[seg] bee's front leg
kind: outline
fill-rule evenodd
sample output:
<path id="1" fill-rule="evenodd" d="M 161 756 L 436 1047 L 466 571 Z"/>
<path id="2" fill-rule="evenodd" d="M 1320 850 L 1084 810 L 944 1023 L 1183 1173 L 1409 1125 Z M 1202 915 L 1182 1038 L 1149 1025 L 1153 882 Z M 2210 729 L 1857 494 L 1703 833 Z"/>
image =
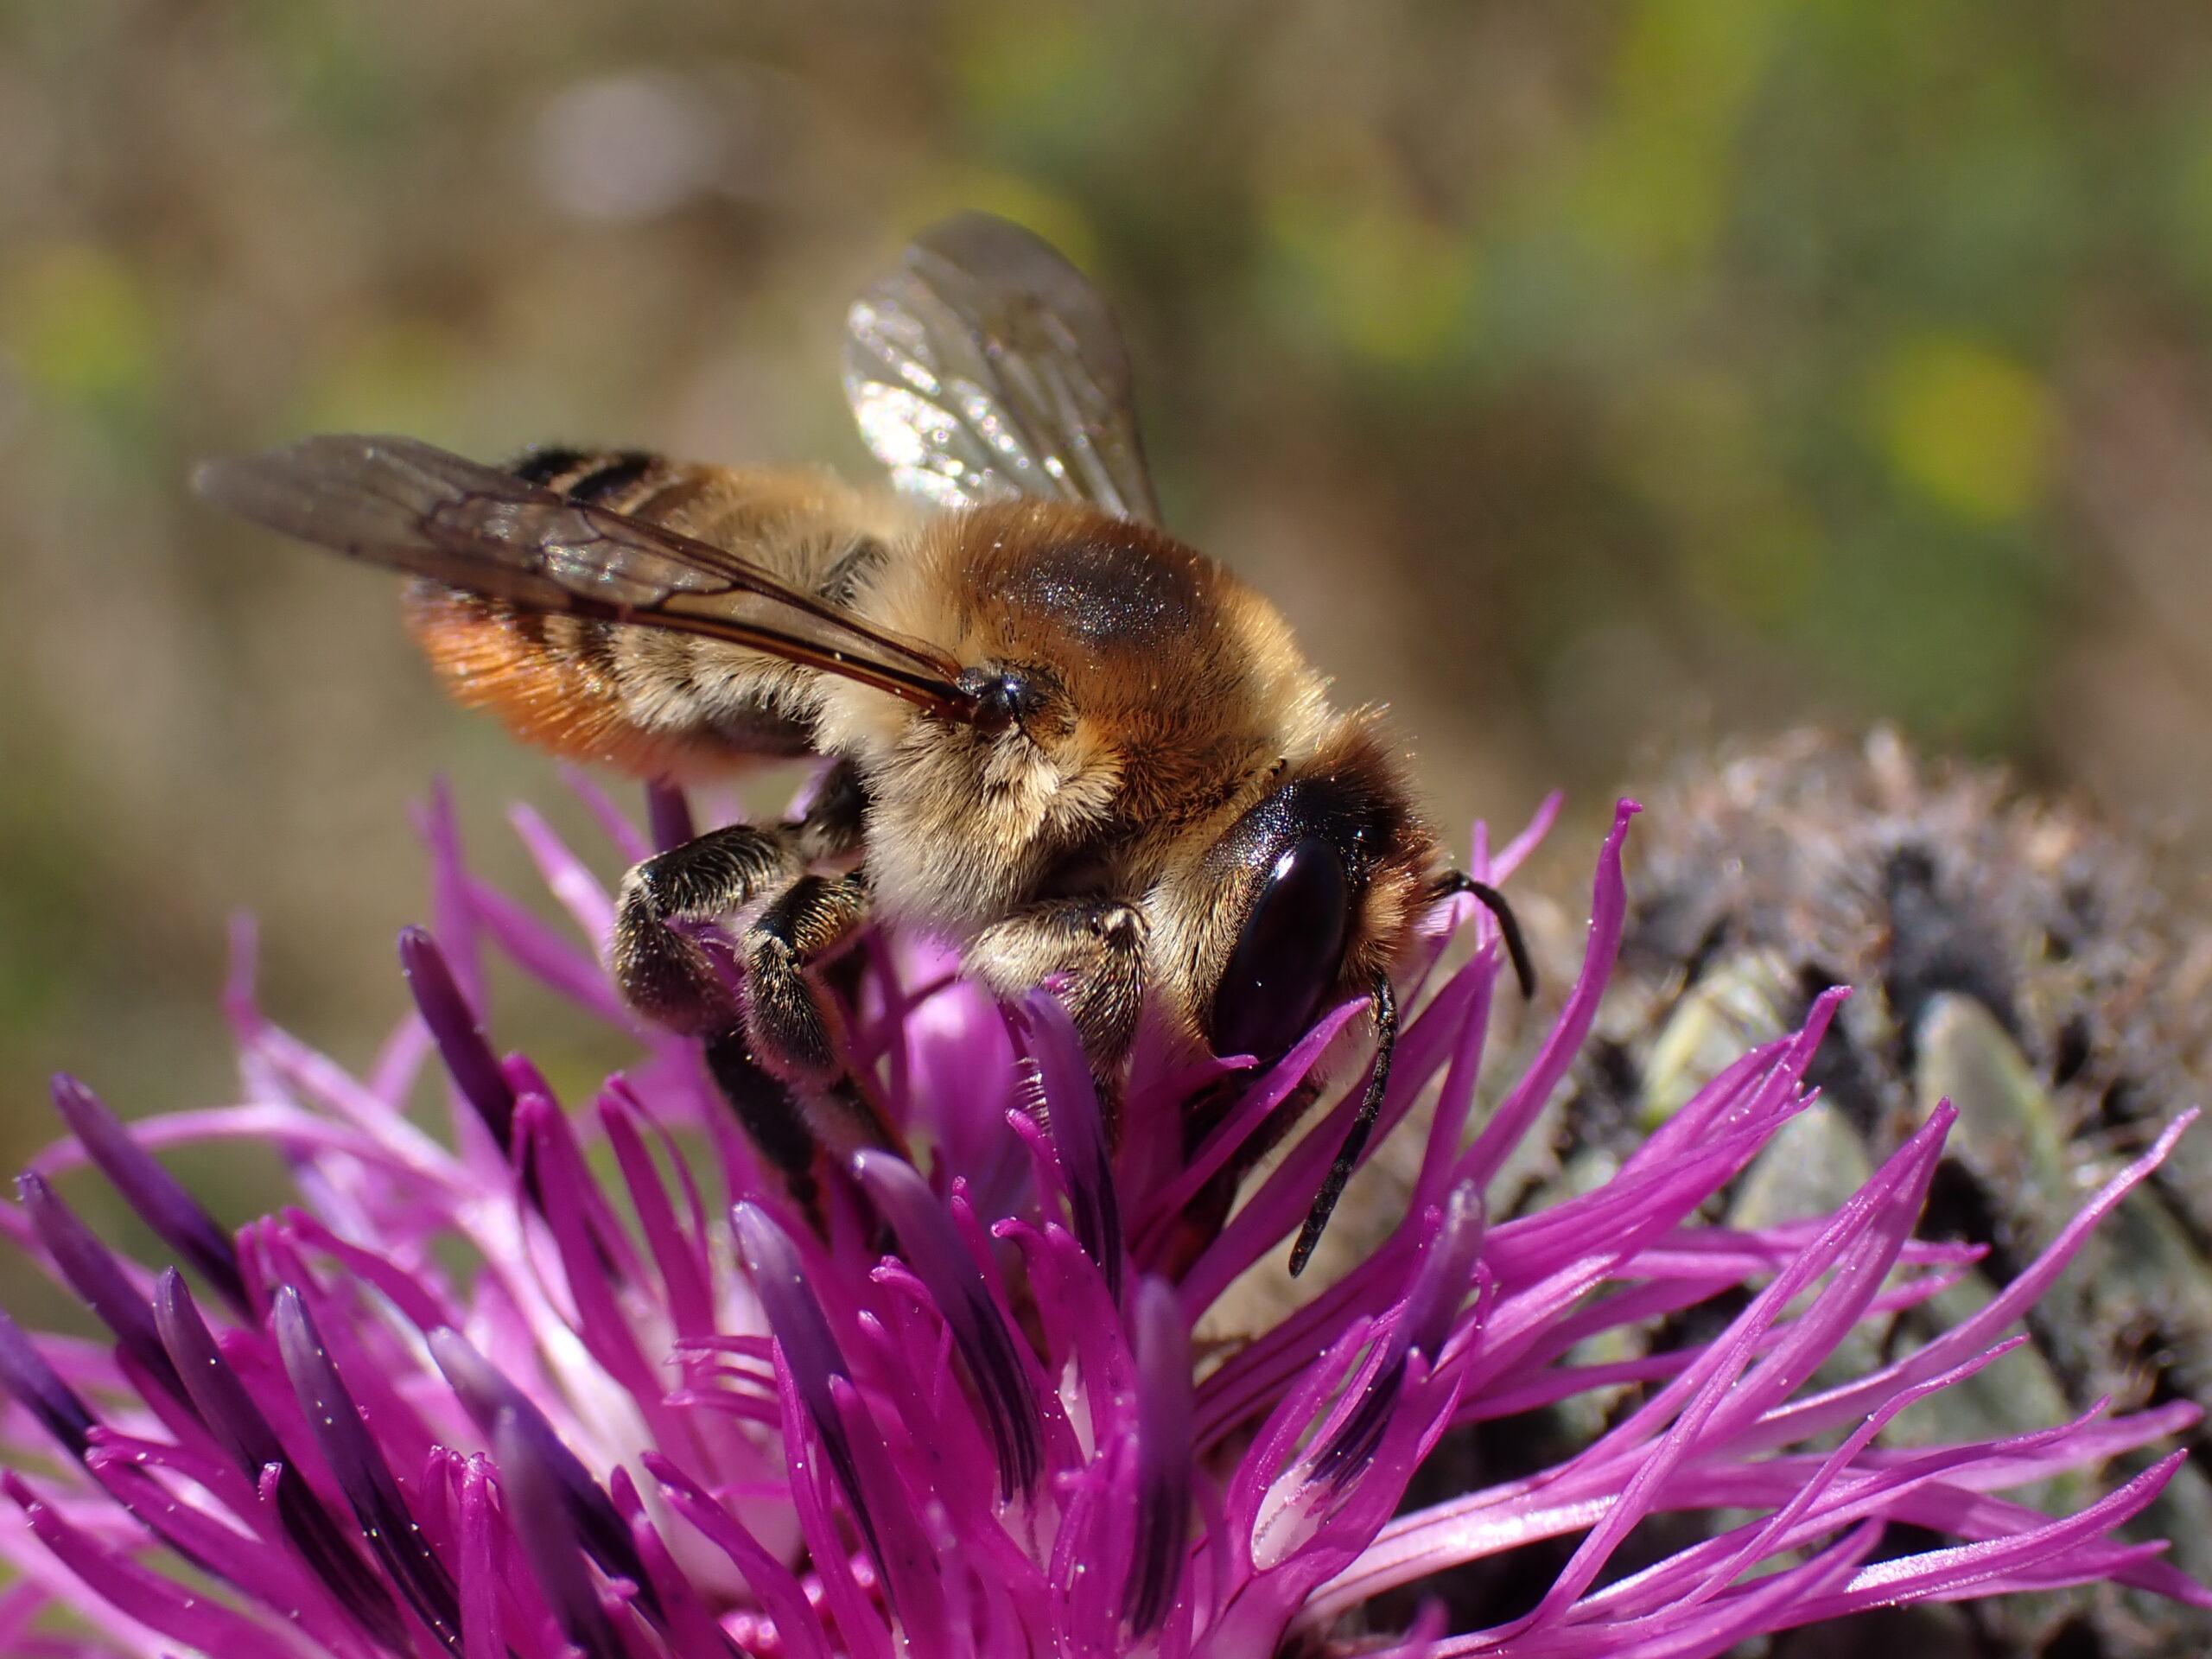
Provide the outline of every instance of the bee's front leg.
<path id="1" fill-rule="evenodd" d="M 965 953 L 966 966 L 1002 996 L 1016 995 L 1058 976 L 1066 981 L 1060 994 L 1081 1038 L 1110 1113 L 1118 1095 L 1116 1075 L 1135 1037 L 1146 984 L 1147 925 L 1140 910 L 1125 901 L 1103 899 L 1048 900 L 1029 906 L 982 931 Z"/>
<path id="2" fill-rule="evenodd" d="M 842 1149 L 856 1140 L 886 1141 L 881 1117 L 836 1070 L 834 1032 L 818 992 L 805 978 L 805 965 L 834 950 L 866 918 L 865 878 L 806 874 L 810 860 L 844 857 L 861 844 L 865 800 L 849 766 L 840 765 L 827 775 L 804 818 L 772 827 L 736 825 L 709 832 L 639 863 L 624 878 L 619 899 L 612 957 L 614 976 L 626 999 L 645 1016 L 668 1029 L 702 1038 L 709 1069 L 756 1148 L 783 1177 L 801 1207 L 820 1224 L 816 1166 L 822 1139 L 788 1081 L 798 1078 L 836 1114 L 826 1138 Z M 748 983 L 741 995 L 690 927 L 728 921 L 757 904 L 761 906 L 739 944 Z"/>
<path id="3" fill-rule="evenodd" d="M 613 976 L 626 1001 L 652 1022 L 680 1033 L 713 1037 L 741 1026 L 741 1007 L 709 952 L 686 928 L 727 921 L 765 893 L 792 882 L 812 861 L 843 858 L 862 844 L 866 798 L 855 770 L 842 760 L 827 772 L 803 817 L 772 826 L 734 825 L 708 832 L 638 863 L 626 874 L 620 886 L 612 957 Z"/>
<path id="4" fill-rule="evenodd" d="M 791 880 L 800 868 L 801 855 L 791 830 L 739 824 L 714 830 L 640 862 L 626 874 L 620 890 L 612 954 L 613 977 L 629 1004 L 657 1025 L 686 1034 L 711 1036 L 736 1027 L 741 1017 L 738 1002 L 703 944 L 683 928 L 717 922 L 741 910 L 763 891 Z"/>

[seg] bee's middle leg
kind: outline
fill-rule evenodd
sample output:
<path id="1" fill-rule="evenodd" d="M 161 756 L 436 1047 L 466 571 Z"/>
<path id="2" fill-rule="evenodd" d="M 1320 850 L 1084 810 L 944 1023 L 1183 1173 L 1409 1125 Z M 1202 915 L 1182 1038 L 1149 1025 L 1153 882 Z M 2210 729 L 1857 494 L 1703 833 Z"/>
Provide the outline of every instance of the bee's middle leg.
<path id="1" fill-rule="evenodd" d="M 745 972 L 745 1026 L 756 1061 L 795 1084 L 819 1090 L 831 1086 L 843 1073 L 842 1031 L 834 1007 L 808 971 L 847 944 L 868 918 L 870 895 L 865 873 L 857 870 L 841 875 L 801 874 L 772 896 L 741 936 L 740 952 Z"/>

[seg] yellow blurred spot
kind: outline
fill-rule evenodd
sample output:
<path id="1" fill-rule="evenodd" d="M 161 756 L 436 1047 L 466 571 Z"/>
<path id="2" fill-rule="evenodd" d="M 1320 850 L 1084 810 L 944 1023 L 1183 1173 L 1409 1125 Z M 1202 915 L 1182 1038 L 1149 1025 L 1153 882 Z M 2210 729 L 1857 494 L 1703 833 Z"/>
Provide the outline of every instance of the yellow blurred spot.
<path id="1" fill-rule="evenodd" d="M 25 382 L 34 392 L 64 401 L 91 402 L 145 389 L 156 377 L 159 358 L 158 327 L 143 289 L 126 265 L 106 251 L 91 245 L 71 243 L 41 247 L 13 275 L 0 302 L 7 335 Z"/>
<path id="2" fill-rule="evenodd" d="M 1907 340 L 1893 347 L 1876 376 L 1872 409 L 1878 435 L 1892 467 L 1935 500 L 1961 518 L 1988 524 L 2018 518 L 2037 505 L 2047 479 L 2054 428 L 2049 391 L 2036 374 L 2008 358 L 1959 335 L 1932 335 Z"/>
<path id="3" fill-rule="evenodd" d="M 1294 199 L 1278 204 L 1269 221 L 1284 252 L 1306 281 L 1332 334 L 1356 354 L 1381 363 L 1416 365 L 1447 346 L 1466 308 L 1477 271 L 1472 248 L 1449 232 L 1378 201 L 1344 211 L 1340 204 Z"/>
<path id="4" fill-rule="evenodd" d="M 1645 0 L 1628 10 L 1611 69 L 1613 84 L 1605 114 L 1586 160 L 1579 202 L 1579 226 L 1602 250 L 1633 265 L 1649 268 L 1688 267 L 1705 257 L 1719 232 L 1734 186 L 1734 145 L 1744 113 L 1788 7 L 1780 0 Z"/>
<path id="5" fill-rule="evenodd" d="M 1331 338 L 1356 355 L 1384 364 L 1415 365 L 1448 348 L 1466 313 L 1478 273 L 1475 251 L 1469 239 L 1420 212 L 1411 202 L 1399 169 L 1372 134 L 1348 123 L 1313 124 L 1268 159 L 1264 219 L 1279 265 L 1299 303 Z"/>
<path id="6" fill-rule="evenodd" d="M 299 423 L 306 429 L 442 434 L 450 429 L 455 400 L 453 395 L 458 352 L 456 342 L 437 329 L 413 321 L 390 321 L 357 334 L 337 353 L 312 382 Z"/>

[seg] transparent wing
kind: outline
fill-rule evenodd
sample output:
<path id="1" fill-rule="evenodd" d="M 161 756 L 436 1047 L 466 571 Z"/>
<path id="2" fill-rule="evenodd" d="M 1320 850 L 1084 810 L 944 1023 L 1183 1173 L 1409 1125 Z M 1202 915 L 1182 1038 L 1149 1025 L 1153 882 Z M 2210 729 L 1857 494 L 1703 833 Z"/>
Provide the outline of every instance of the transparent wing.
<path id="1" fill-rule="evenodd" d="M 792 589 L 738 555 L 641 519 L 572 500 L 522 479 L 409 438 L 330 435 L 311 437 L 255 456 L 205 463 L 194 472 L 194 487 L 212 502 L 251 520 L 322 546 L 540 612 L 566 613 L 707 635 L 876 686 L 941 713 L 966 715 L 975 700 L 955 683 L 959 665 L 927 645 L 868 624 L 828 601 Z"/>
<path id="2" fill-rule="evenodd" d="M 1159 511 L 1137 432 L 1126 351 L 1109 309 L 1087 279 L 1048 245 L 1026 230 L 988 214 L 968 213 L 938 224 L 913 240 L 897 270 L 867 290 L 849 313 L 845 389 L 865 440 L 904 492 L 949 508 L 1027 494 L 1088 503 L 1123 518 L 1158 523 Z"/>

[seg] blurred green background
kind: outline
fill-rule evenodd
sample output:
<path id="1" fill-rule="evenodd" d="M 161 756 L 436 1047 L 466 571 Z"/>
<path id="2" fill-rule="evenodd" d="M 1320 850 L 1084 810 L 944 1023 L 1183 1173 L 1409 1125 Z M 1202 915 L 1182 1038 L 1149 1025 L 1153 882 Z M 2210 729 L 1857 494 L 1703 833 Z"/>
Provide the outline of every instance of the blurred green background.
<path id="1" fill-rule="evenodd" d="M 1173 525 L 1272 591 L 1348 696 L 1391 702 L 1446 820 L 1518 819 L 1555 783 L 1587 807 L 1682 742 L 1802 720 L 1892 717 L 1932 744 L 2001 755 L 2204 840 L 2212 735 L 2212 10 L 2165 0 L 1796 0 L 1316 4 L 829 3 L 16 0 L 0 5 L 0 1165 L 48 1138 L 42 1074 L 78 1069 L 127 1111 L 220 1100 L 232 1090 L 215 1005 L 226 912 L 257 911 L 275 1012 L 355 1063 L 403 1007 L 390 940 L 424 908 L 410 808 L 442 772 L 486 861 L 516 868 L 499 815 L 511 797 L 558 804 L 551 767 L 439 701 L 399 631 L 390 581 L 226 525 L 184 495 L 191 461 L 321 429 L 399 429 L 491 459 L 537 439 L 646 446 L 709 460 L 819 459 L 867 472 L 836 388 L 842 308 L 913 227 L 956 207 L 995 208 L 1055 238 L 1118 301 L 1138 363 L 1147 427 Z M 557 1067 L 571 1035 L 552 1023 L 523 1033 Z"/>

